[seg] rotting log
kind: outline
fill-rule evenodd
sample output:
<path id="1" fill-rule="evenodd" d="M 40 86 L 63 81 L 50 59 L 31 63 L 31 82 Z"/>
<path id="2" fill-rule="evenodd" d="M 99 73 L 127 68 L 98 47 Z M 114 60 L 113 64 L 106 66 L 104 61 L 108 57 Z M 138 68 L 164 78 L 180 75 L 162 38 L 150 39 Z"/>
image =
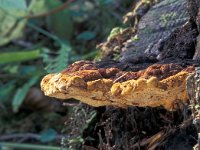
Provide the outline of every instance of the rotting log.
<path id="1" fill-rule="evenodd" d="M 195 137 L 195 133 L 188 135 L 187 130 L 191 131 L 193 127 L 191 120 L 191 116 L 186 114 L 190 109 L 186 104 L 190 103 L 193 112 L 193 123 L 195 123 L 198 133 L 200 133 L 199 116 L 199 92 L 198 67 L 200 66 L 199 57 L 199 32 L 200 22 L 199 16 L 200 0 L 161 0 L 152 7 L 141 17 L 136 30 L 135 26 L 127 28 L 104 43 L 99 46 L 102 49 L 103 57 L 100 62 L 87 62 L 83 61 L 72 64 L 69 68 L 60 73 L 47 75 L 41 82 L 41 86 L 46 95 L 52 96 L 64 99 L 73 97 L 93 106 L 113 105 L 118 107 L 108 107 L 103 112 L 90 133 L 84 137 L 96 136 L 100 136 L 94 143 L 86 139 L 86 146 L 88 141 L 92 147 L 96 142 L 98 145 L 94 148 L 107 149 L 151 149 L 158 148 L 162 149 L 167 147 L 173 149 L 190 149 L 195 144 L 189 144 L 185 141 L 191 140 L 190 135 Z M 177 110 L 172 112 L 167 111 L 157 106 L 163 106 L 169 110 Z M 165 70 L 161 69 L 164 66 L 172 66 Z M 186 142 L 178 141 L 179 137 Z M 127 109 L 120 109 L 119 107 L 127 107 Z M 181 106 L 175 104 L 181 104 L 182 108 L 175 106 Z M 127 106 L 142 106 L 140 107 L 129 107 Z M 115 57 L 119 54 L 119 60 Z M 173 144 L 169 143 L 175 139 Z M 146 136 L 151 137 L 146 140 Z M 150 108 L 146 106 L 155 107 Z"/>
<path id="2" fill-rule="evenodd" d="M 196 67 L 195 70 L 195 72 L 189 76 L 188 75 L 186 86 L 192 112 L 193 122 L 197 130 L 198 136 L 198 144 L 193 148 L 196 150 L 200 150 L 200 112 L 200 67 Z M 199 61 L 200 59 L 200 1 L 195 0 L 193 1 L 190 0 L 189 7 L 193 8 L 194 11 L 190 11 L 193 20 L 196 24 L 199 35 L 197 36 L 196 41 L 195 53 L 193 57 L 193 60 L 195 60 Z"/>
<path id="3" fill-rule="evenodd" d="M 196 127 L 198 134 L 198 145 L 200 145 L 200 68 L 198 67 L 196 67 L 195 73 L 194 73 L 189 76 L 188 76 L 187 80 L 187 84 L 186 84 L 188 95 L 190 100 L 190 104 L 192 111 L 193 123 Z"/>

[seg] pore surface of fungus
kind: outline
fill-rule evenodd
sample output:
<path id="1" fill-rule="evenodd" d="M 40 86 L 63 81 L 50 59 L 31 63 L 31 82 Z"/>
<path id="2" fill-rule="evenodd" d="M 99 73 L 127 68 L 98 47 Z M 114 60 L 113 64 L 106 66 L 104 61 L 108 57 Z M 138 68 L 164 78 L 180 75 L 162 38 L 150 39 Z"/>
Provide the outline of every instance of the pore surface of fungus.
<path id="1" fill-rule="evenodd" d="M 74 98 L 80 100 L 80 101 L 96 107 L 100 106 L 111 105 L 120 107 L 135 106 L 148 106 L 153 107 L 162 106 L 168 109 L 174 109 L 174 102 L 178 101 L 187 102 L 188 98 L 186 91 L 186 79 L 192 71 L 194 73 L 194 67 L 190 66 L 191 67 L 184 68 L 179 65 L 175 64 L 156 64 L 149 67 L 143 70 L 136 72 L 129 72 L 123 71 L 117 68 L 100 68 L 96 67 L 94 63 L 90 62 L 79 61 L 73 64 L 68 68 L 60 73 L 54 74 L 49 74 L 44 77 L 41 82 L 41 88 L 47 96 L 55 97 L 61 99 L 65 99 Z"/>

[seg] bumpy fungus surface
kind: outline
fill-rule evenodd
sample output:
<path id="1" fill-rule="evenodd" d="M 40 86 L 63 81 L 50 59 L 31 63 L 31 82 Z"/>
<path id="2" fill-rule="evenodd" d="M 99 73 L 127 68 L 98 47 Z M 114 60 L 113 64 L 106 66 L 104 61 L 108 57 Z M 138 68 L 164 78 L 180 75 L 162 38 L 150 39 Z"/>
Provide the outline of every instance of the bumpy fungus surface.
<path id="1" fill-rule="evenodd" d="M 135 106 L 147 106 L 152 107 L 163 106 L 167 109 L 171 109 L 175 108 L 173 104 L 177 101 L 187 102 L 188 98 L 186 91 L 186 79 L 192 71 L 194 73 L 194 67 L 190 66 L 191 67 L 184 68 L 178 65 L 174 64 L 156 64 L 149 67 L 147 69 L 136 72 L 128 72 L 122 71 L 117 68 L 97 68 L 94 63 L 90 62 L 80 61 L 73 64 L 67 69 L 57 74 L 49 74 L 42 79 L 41 84 L 41 88 L 47 96 L 55 97 L 61 99 L 65 99 L 74 98 L 79 100 L 83 102 L 96 107 L 100 106 L 111 105 L 120 107 Z"/>

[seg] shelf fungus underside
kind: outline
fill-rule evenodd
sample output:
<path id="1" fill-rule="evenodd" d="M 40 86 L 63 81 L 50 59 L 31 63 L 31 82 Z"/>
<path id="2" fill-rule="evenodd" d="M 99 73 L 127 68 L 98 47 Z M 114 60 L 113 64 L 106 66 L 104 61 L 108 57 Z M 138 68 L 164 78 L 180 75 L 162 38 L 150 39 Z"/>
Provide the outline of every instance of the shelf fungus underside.
<path id="1" fill-rule="evenodd" d="M 65 70 L 60 73 L 54 74 L 49 74 L 44 77 L 41 82 L 41 88 L 47 96 L 54 97 L 61 99 L 67 99 L 74 98 L 95 107 L 101 106 L 105 106 L 110 105 L 125 108 L 129 106 L 153 107 L 162 106 L 169 110 L 176 108 L 175 102 L 188 103 L 188 96 L 186 90 L 186 79 L 190 74 L 194 72 L 194 68 L 195 67 L 191 66 L 184 68 L 176 64 L 155 64 L 150 66 L 144 70 L 136 72 L 131 72 L 123 71 L 117 68 L 100 68 L 96 67 L 94 63 L 90 62 L 79 61 L 71 65 Z"/>

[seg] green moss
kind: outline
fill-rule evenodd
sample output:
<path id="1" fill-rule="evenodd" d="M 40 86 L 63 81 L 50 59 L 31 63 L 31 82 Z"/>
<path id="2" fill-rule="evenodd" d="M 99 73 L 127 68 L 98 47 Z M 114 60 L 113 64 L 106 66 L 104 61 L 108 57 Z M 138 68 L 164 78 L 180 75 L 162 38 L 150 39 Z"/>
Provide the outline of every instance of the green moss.
<path id="1" fill-rule="evenodd" d="M 170 13 L 169 13 L 161 15 L 160 20 L 163 24 L 164 26 L 169 20 L 173 20 L 177 15 L 177 13 L 176 12 L 172 12 Z"/>
<path id="2" fill-rule="evenodd" d="M 121 57 L 122 56 L 118 53 L 113 54 L 114 56 L 113 60 L 114 60 L 118 61 Z"/>
<path id="3" fill-rule="evenodd" d="M 139 39 L 138 35 L 136 34 L 135 36 L 131 37 L 131 40 L 134 41 L 138 41 Z"/>
<path id="4" fill-rule="evenodd" d="M 112 29 L 109 36 L 108 35 L 108 40 L 109 40 L 123 31 L 123 28 L 119 27 L 116 27 Z"/>
<path id="5" fill-rule="evenodd" d="M 153 32 L 153 29 L 149 26 L 146 27 L 140 30 L 140 33 L 143 34 L 148 34 Z"/>

